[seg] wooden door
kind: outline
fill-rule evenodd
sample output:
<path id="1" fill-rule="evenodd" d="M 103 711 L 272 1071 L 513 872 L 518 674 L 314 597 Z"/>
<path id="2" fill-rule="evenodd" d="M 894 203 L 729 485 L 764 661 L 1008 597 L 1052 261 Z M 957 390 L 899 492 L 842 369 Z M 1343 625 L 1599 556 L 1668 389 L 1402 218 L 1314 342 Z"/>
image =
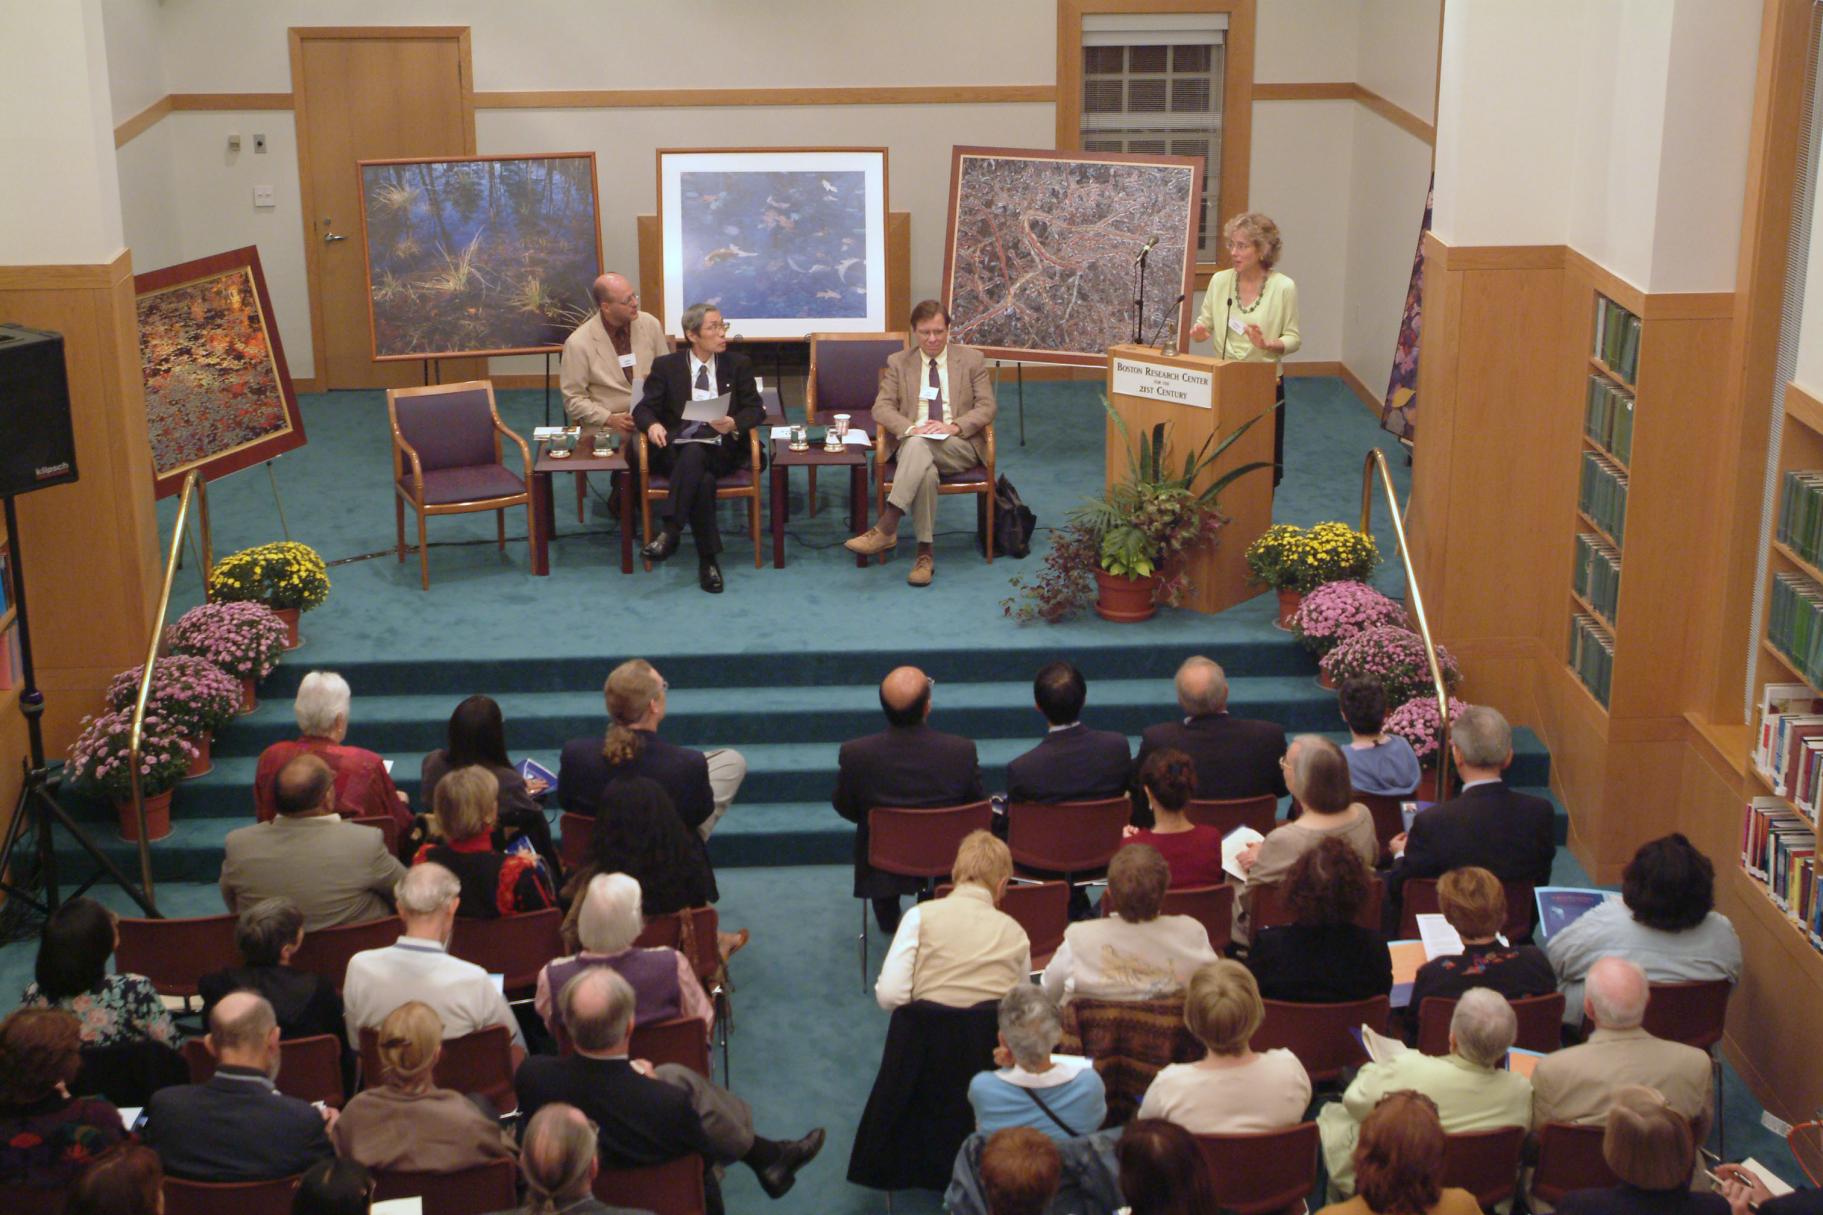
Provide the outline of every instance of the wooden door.
<path id="1" fill-rule="evenodd" d="M 316 376 L 322 389 L 406 386 L 425 382 L 422 362 L 373 362 L 356 162 L 366 159 L 473 155 L 475 143 L 469 37 L 466 27 L 293 28 L 289 33 Z M 485 360 L 441 360 L 436 373 L 444 382 L 485 376 Z"/>

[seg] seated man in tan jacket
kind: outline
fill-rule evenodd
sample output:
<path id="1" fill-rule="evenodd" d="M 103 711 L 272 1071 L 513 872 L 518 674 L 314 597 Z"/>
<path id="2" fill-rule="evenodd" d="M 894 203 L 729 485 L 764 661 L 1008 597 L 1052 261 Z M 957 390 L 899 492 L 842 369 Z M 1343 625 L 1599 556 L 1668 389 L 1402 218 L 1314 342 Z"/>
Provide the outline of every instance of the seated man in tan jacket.
<path id="1" fill-rule="evenodd" d="M 1639 966 L 1616 956 L 1596 961 L 1586 980 L 1584 1009 L 1588 1024 L 1594 1027 L 1585 1044 L 1553 1052 L 1540 1060 L 1532 1075 L 1534 1129 L 1552 1121 L 1592 1123 L 1603 1121 L 1616 1090 L 1631 1085 L 1643 1085 L 1661 1092 L 1669 1106 L 1690 1121 L 1700 1144 L 1706 1138 L 1713 1107 L 1711 1059 L 1699 1049 L 1655 1037 L 1641 1027 L 1650 994 L 1647 979 Z"/>
<path id="2" fill-rule="evenodd" d="M 640 309 L 637 288 L 622 274 L 606 273 L 595 280 L 591 289 L 597 311 L 565 340 L 560 363 L 560 384 L 566 411 L 574 424 L 611 428 L 629 435 L 633 432 L 631 387 L 634 380 L 646 377 L 654 359 L 670 352 L 661 321 Z"/>

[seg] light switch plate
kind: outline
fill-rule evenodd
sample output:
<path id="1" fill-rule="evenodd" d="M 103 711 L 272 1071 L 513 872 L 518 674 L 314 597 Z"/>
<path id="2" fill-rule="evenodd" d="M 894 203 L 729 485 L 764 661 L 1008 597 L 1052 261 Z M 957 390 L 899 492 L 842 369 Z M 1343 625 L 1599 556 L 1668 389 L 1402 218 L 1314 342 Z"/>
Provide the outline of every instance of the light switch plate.
<path id="1" fill-rule="evenodd" d="M 253 189 L 253 200 L 255 208 L 271 208 L 276 206 L 275 193 L 275 187 L 271 185 L 255 185 Z"/>

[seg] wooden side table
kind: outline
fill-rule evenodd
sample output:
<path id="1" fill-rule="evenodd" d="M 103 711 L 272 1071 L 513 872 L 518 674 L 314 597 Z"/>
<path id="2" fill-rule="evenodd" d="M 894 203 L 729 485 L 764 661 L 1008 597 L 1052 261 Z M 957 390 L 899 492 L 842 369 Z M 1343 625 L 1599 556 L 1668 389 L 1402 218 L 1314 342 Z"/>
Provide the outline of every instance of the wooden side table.
<path id="1" fill-rule="evenodd" d="M 850 475 L 850 494 L 854 534 L 861 534 L 869 525 L 868 480 L 871 447 L 850 445 L 837 452 L 826 451 L 819 443 L 806 451 L 791 451 L 787 439 L 772 439 L 770 462 L 771 484 L 770 512 L 774 568 L 782 568 L 784 564 L 784 533 L 789 511 L 788 494 L 788 471 L 792 468 L 848 467 Z M 865 567 L 869 560 L 863 556 L 856 556 L 856 565 Z"/>
<path id="2" fill-rule="evenodd" d="M 550 454 L 550 443 L 539 443 L 533 467 L 531 492 L 533 508 L 532 549 L 532 574 L 539 576 L 549 575 L 548 544 L 555 531 L 552 475 L 558 473 L 585 472 L 607 472 L 618 489 L 620 504 L 620 564 L 623 575 L 633 571 L 632 527 L 635 514 L 633 479 L 625 452 L 624 439 L 620 449 L 605 457 L 593 455 L 594 428 L 585 428 L 574 452 L 569 457 L 555 457 Z"/>

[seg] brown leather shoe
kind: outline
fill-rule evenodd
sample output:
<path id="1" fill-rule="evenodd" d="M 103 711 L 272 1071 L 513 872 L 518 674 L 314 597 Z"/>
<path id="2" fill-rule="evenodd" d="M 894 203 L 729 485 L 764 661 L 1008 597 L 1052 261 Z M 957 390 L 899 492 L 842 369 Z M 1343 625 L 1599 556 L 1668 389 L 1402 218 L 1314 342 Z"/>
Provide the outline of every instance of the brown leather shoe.
<path id="1" fill-rule="evenodd" d="M 934 558 L 928 554 L 919 554 L 916 558 L 907 580 L 910 585 L 918 587 L 928 586 L 932 581 L 934 573 Z"/>
<path id="2" fill-rule="evenodd" d="M 888 534 L 876 527 L 871 527 L 865 532 L 844 541 L 844 547 L 857 554 L 871 557 L 894 548 L 898 542 L 896 534 Z"/>

